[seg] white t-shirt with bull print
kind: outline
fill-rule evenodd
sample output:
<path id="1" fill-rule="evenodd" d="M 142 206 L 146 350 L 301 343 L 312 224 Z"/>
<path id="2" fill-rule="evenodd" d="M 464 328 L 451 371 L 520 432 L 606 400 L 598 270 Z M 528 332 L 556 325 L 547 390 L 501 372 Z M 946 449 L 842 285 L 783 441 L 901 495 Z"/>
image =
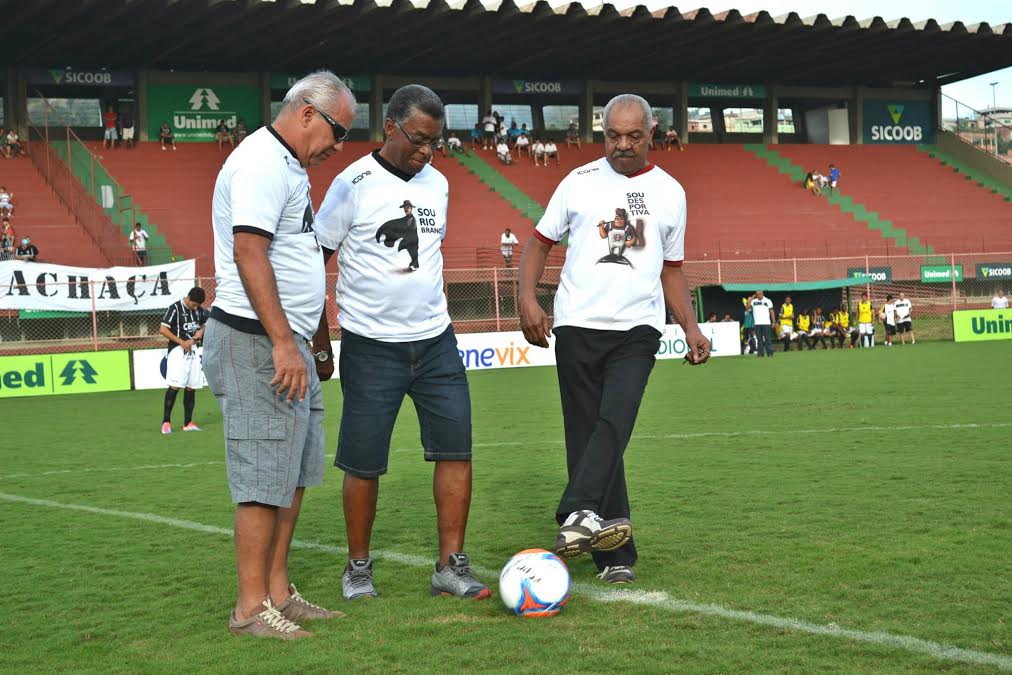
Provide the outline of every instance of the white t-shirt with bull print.
<path id="1" fill-rule="evenodd" d="M 418 341 L 440 335 L 450 324 L 443 284 L 441 244 L 445 237 L 448 200 L 448 182 L 441 173 L 428 164 L 415 176 L 402 173 L 374 152 L 357 160 L 336 177 L 329 189 L 316 219 L 316 232 L 322 247 L 338 251 L 339 272 L 336 297 L 341 327 L 358 335 L 386 342 Z"/>

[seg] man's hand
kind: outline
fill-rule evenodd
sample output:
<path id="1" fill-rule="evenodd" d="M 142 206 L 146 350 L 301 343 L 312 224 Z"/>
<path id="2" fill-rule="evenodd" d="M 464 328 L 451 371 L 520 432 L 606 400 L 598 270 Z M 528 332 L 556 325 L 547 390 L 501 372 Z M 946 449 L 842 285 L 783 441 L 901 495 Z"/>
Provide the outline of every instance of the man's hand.
<path id="1" fill-rule="evenodd" d="M 710 358 L 711 350 L 711 343 L 701 332 L 697 326 L 686 333 L 686 339 L 687 351 L 685 357 L 686 361 L 692 365 L 699 365 L 704 363 Z"/>
<path id="2" fill-rule="evenodd" d="M 527 341 L 531 344 L 545 348 L 549 346 L 548 339 L 551 335 L 551 320 L 536 301 L 525 301 L 521 303 L 520 320 L 521 328 Z"/>
<path id="3" fill-rule="evenodd" d="M 181 346 L 185 354 L 186 353 L 190 353 L 195 343 L 194 339 L 188 339 L 181 342 Z"/>
<path id="4" fill-rule="evenodd" d="M 312 348 L 317 373 L 320 381 L 327 381 L 332 378 L 335 371 L 335 366 L 334 355 L 330 344 L 318 346 L 315 343 Z M 315 358 L 316 354 L 320 352 L 326 352 L 329 357 L 324 363 Z"/>
<path id="5" fill-rule="evenodd" d="M 304 400 L 308 387 L 306 367 L 305 362 L 294 341 L 294 339 L 284 343 L 278 344 L 273 347 L 272 356 L 275 372 L 275 376 L 270 383 L 271 388 L 276 386 L 275 392 L 278 397 L 283 397 L 290 402 L 297 396 L 300 402 Z"/>

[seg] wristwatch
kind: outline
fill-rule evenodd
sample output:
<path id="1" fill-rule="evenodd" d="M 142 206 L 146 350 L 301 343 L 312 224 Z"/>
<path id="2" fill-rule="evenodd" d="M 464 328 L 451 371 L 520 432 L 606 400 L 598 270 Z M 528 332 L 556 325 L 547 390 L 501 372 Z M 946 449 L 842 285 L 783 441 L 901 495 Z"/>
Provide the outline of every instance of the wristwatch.
<path id="1" fill-rule="evenodd" d="M 325 351 L 315 352 L 315 359 L 319 362 L 324 363 L 330 360 L 331 356 L 329 352 Z"/>

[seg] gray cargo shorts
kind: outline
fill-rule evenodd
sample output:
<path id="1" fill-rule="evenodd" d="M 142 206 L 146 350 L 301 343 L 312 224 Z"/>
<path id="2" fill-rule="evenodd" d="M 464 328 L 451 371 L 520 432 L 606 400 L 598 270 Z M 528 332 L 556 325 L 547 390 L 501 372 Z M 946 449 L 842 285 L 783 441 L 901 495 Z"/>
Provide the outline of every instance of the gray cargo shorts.
<path id="1" fill-rule="evenodd" d="M 325 463 L 324 411 L 322 391 L 312 355 L 305 342 L 297 337 L 297 342 L 306 364 L 309 384 L 305 400 L 289 402 L 275 394 L 269 385 L 275 374 L 272 357 L 272 344 L 267 336 L 245 333 L 212 318 L 208 320 L 203 343 L 203 366 L 207 381 L 223 413 L 228 483 L 234 503 L 254 502 L 282 507 L 291 506 L 296 488 L 319 485 L 322 481 Z"/>

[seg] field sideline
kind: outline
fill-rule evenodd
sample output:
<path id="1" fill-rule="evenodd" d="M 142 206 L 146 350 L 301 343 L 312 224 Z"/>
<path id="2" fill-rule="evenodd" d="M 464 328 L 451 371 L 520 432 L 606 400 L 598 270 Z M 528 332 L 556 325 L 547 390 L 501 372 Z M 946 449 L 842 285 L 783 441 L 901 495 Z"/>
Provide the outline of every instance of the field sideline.
<path id="1" fill-rule="evenodd" d="M 292 578 L 309 598 L 348 612 L 348 618 L 312 626 L 318 637 L 295 645 L 235 639 L 225 629 L 235 591 L 230 502 L 224 476 L 220 417 L 208 391 L 198 395 L 196 420 L 207 429 L 201 434 L 159 435 L 161 391 L 4 400 L 6 442 L 0 450 L 0 562 L 13 589 L 13 609 L 0 620 L 4 670 L 56 671 L 405 672 L 546 670 L 565 672 L 891 671 L 1012 670 L 1010 535 L 1012 365 L 1007 344 L 996 342 L 781 354 L 772 359 L 717 359 L 701 369 L 658 361 L 626 459 L 640 559 L 636 586 L 618 590 L 598 584 L 587 559 L 570 565 L 577 587 L 565 613 L 547 621 L 516 619 L 497 602 L 473 603 L 427 596 L 435 534 L 430 467 L 421 460 L 413 407 L 407 403 L 395 432 L 390 474 L 381 481 L 379 514 L 374 532 L 380 600 L 349 604 L 339 600 L 344 538 L 337 469 L 329 468 L 325 485 L 308 493 L 292 559 Z M 530 368 L 470 373 L 475 421 L 475 491 L 467 548 L 491 585 L 504 561 L 518 549 L 552 543 L 552 514 L 564 481 L 561 416 L 553 368 Z M 336 439 L 341 387 L 326 383 L 329 441 Z"/>

